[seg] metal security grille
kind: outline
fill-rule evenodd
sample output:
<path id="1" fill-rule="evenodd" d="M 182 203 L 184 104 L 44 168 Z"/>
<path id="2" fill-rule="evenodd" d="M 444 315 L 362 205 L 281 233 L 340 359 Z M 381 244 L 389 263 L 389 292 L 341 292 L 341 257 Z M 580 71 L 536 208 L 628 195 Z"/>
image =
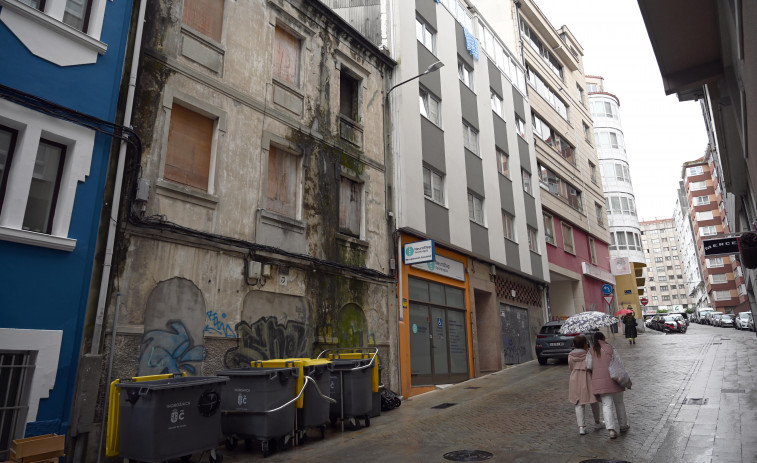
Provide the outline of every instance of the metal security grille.
<path id="1" fill-rule="evenodd" d="M 34 366 L 31 353 L 26 351 L 6 351 L 0 350 L 0 460 L 8 460 L 10 443 L 13 439 L 18 438 L 25 422 L 28 406 L 28 388 L 33 374 Z"/>

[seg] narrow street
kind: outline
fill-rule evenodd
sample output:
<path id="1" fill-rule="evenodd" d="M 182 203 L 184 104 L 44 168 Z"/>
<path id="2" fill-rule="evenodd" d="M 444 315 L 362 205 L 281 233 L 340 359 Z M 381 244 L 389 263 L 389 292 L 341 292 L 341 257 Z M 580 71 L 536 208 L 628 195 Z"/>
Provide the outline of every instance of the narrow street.
<path id="1" fill-rule="evenodd" d="M 606 429 L 588 425 L 585 437 L 578 434 L 573 408 L 567 401 L 568 364 L 551 361 L 544 367 L 533 361 L 406 400 L 401 407 L 372 419 L 370 427 L 341 433 L 335 428 L 329 429 L 325 440 L 320 440 L 315 430 L 305 443 L 295 449 L 273 454 L 264 460 L 270 462 L 325 462 L 348 461 L 375 462 L 445 462 L 444 453 L 462 450 L 480 450 L 494 454 L 489 461 L 575 463 L 593 459 L 659 463 L 682 462 L 757 463 L 757 442 L 754 438 L 757 425 L 757 340 L 754 333 L 692 324 L 687 334 L 665 335 L 648 329 L 632 347 L 619 335 L 607 338 L 620 352 L 634 383 L 633 389 L 626 392 L 625 399 L 631 430 L 610 441 Z M 245 452 L 242 444 L 235 452 L 224 450 L 224 461 L 233 463 L 263 460 L 260 452 Z M 685 403 L 692 399 L 705 399 L 703 404 Z M 441 404 L 454 404 L 443 409 L 433 408 Z"/>

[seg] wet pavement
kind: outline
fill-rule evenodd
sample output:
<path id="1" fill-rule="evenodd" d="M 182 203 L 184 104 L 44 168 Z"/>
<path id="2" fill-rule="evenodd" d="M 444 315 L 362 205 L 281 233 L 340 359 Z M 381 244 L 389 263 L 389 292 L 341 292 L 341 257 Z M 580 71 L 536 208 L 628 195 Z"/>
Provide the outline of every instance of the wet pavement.
<path id="1" fill-rule="evenodd" d="M 480 450 L 494 455 L 486 462 L 577 463 L 589 460 L 614 460 L 644 463 L 757 463 L 757 337 L 755 333 L 692 324 L 687 334 L 665 334 L 647 330 L 632 347 L 621 335 L 608 335 L 608 339 L 620 352 L 633 381 L 633 389 L 624 394 L 631 429 L 610 441 L 607 430 L 588 424 L 586 436 L 579 435 L 573 407 L 567 400 L 568 363 L 550 361 L 545 367 L 533 361 L 405 400 L 401 407 L 371 419 L 370 427 L 341 433 L 338 428 L 328 428 L 326 439 L 321 439 L 319 430 L 312 430 L 303 445 L 268 456 L 266 462 L 446 462 L 445 453 L 463 450 Z M 236 451 L 224 450 L 224 463 L 237 463 L 264 460 L 259 450 L 247 452 L 241 444 Z M 444 408 L 432 408 L 441 404 L 455 404 Z"/>

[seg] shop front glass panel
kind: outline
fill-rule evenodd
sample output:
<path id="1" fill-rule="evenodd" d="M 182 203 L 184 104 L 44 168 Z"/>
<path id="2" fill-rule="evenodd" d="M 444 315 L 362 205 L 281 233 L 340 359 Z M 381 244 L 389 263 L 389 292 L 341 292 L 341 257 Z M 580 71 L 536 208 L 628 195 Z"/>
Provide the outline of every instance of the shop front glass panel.
<path id="1" fill-rule="evenodd" d="M 454 375 L 462 374 L 467 378 L 468 369 L 467 342 L 465 318 L 465 312 L 454 310 L 448 310 L 447 315 L 448 319 L 450 364 L 451 374 Z"/>
<path id="2" fill-rule="evenodd" d="M 431 354 L 431 340 L 429 328 L 429 310 L 428 306 L 411 302 L 409 307 L 410 329 L 411 372 L 411 381 L 413 385 L 428 385 L 433 383 L 431 363 L 432 359 Z"/>
<path id="3" fill-rule="evenodd" d="M 431 310 L 431 320 L 433 327 L 433 341 L 432 339 L 433 351 L 434 379 L 438 381 L 443 377 L 449 375 L 448 354 L 448 338 L 446 330 L 447 325 L 446 320 L 446 309 L 433 307 Z"/>

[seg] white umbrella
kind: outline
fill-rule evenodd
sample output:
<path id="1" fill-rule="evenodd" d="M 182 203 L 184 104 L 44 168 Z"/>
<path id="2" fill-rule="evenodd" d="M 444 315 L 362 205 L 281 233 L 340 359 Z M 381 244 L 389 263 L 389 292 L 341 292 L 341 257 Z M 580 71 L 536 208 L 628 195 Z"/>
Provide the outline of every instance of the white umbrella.
<path id="1" fill-rule="evenodd" d="M 586 311 L 568 318 L 559 330 L 560 334 L 564 334 L 583 333 L 598 329 L 602 327 L 609 326 L 619 323 L 618 319 L 604 312 L 592 311 Z"/>

